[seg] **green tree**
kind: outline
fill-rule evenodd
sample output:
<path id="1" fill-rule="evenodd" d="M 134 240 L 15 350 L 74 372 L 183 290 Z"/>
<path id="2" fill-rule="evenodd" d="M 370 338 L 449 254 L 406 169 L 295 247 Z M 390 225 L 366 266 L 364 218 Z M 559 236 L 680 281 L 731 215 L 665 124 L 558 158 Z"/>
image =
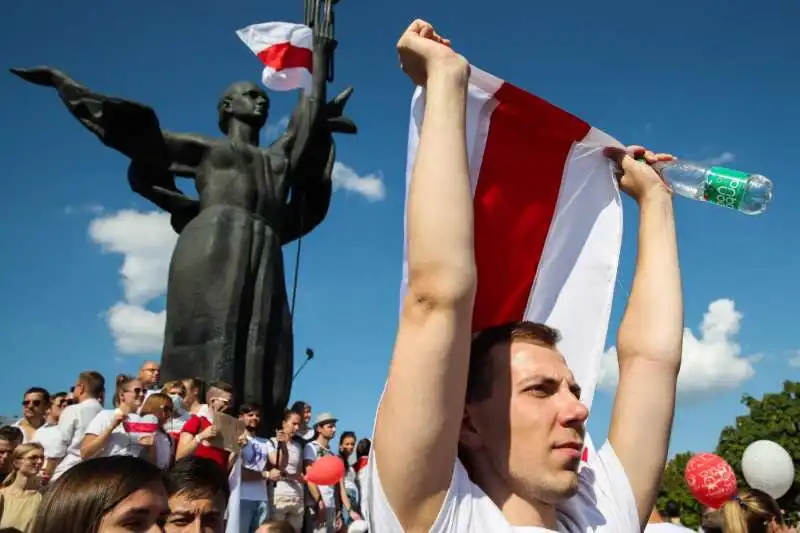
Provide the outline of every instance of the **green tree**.
<path id="1" fill-rule="evenodd" d="M 797 427 L 800 422 L 800 382 L 785 381 L 781 392 L 765 394 L 760 400 L 748 395 L 743 395 L 742 402 L 750 412 L 744 416 L 737 417 L 735 425 L 726 427 L 722 430 L 717 449 L 717 454 L 724 458 L 732 467 L 736 473 L 740 487 L 746 486 L 741 469 L 741 458 L 748 445 L 757 440 L 772 440 L 786 449 L 794 460 L 795 468 L 795 481 L 788 493 L 780 499 L 779 503 L 784 510 L 793 512 L 800 510 L 797 499 L 800 494 L 800 472 L 798 468 L 800 461 L 800 432 Z"/>
<path id="2" fill-rule="evenodd" d="M 684 474 L 687 463 L 695 453 L 692 452 L 684 452 L 676 455 L 667 463 L 662 480 L 661 488 L 657 501 L 657 508 L 663 510 L 669 501 L 673 501 L 679 505 L 681 513 L 681 521 L 684 526 L 697 530 L 701 522 L 702 507 L 692 496 L 685 481 Z"/>

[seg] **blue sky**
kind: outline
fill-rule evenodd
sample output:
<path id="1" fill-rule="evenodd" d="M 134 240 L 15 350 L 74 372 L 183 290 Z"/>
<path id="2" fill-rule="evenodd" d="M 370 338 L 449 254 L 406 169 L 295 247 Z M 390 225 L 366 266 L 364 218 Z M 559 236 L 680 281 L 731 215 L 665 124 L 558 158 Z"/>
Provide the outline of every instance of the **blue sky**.
<path id="1" fill-rule="evenodd" d="M 799 310 L 797 215 L 792 214 L 789 199 L 800 194 L 796 168 L 800 50 L 795 21 L 800 20 L 800 7 L 792 0 L 707 2 L 704 10 L 679 0 L 660 10 L 627 1 L 604 5 L 598 2 L 452 1 L 360 2 L 345 0 L 338 6 L 338 47 L 335 90 L 352 83 L 356 89 L 348 109 L 361 131 L 357 137 L 339 137 L 339 160 L 369 181 L 350 181 L 373 198 L 342 188 L 336 194 L 328 220 L 303 243 L 295 332 L 298 364 L 307 345 L 318 355 L 297 380 L 293 396 L 311 401 L 316 411 L 331 410 L 341 418 L 340 428 L 368 434 L 387 370 L 396 326 L 402 247 L 402 208 L 408 111 L 412 88 L 399 70 L 393 46 L 400 31 L 416 16 L 433 21 L 473 63 L 561 106 L 626 143 L 639 143 L 695 160 L 724 159 L 730 167 L 763 173 L 775 181 L 775 201 L 765 216 L 751 217 L 683 199 L 676 201 L 688 325 L 697 341 L 686 348 L 685 397 L 677 413 L 672 451 L 712 449 L 721 428 L 743 411 L 738 401 L 743 391 L 756 395 L 778 388 L 783 379 L 800 379 L 800 367 L 790 364 L 800 345 L 795 329 Z M 122 354 L 108 325 L 108 312 L 118 301 L 160 312 L 159 273 L 171 238 L 159 217 L 144 215 L 151 207 L 128 191 L 125 159 L 106 149 L 68 115 L 54 94 L 2 73 L 0 91 L 6 102 L 0 109 L 4 207 L 0 213 L 0 244 L 5 251 L 0 268 L 3 372 L 0 413 L 18 413 L 23 388 L 36 384 L 52 390 L 66 389 L 80 370 L 95 368 L 109 377 L 136 369 L 146 355 Z M 260 63 L 235 36 L 234 29 L 266 20 L 302 21 L 302 2 L 186 1 L 74 2 L 14 2 L 5 4 L 0 30 L 3 67 L 54 64 L 97 91 L 133 98 L 154 106 L 166 128 L 216 135 L 215 102 L 227 83 L 240 79 L 260 80 Z M 608 344 L 612 344 L 633 270 L 636 209 L 626 200 L 626 234 Z M 596 398 L 590 428 L 596 438 L 604 437 L 612 396 L 601 390 Z M 290 110 L 296 96 L 275 93 L 271 120 L 274 124 Z M 125 256 L 112 250 L 127 251 L 128 292 L 124 292 L 120 272 Z M 697 329 L 711 303 L 721 299 L 707 320 L 706 337 Z M 293 270 L 294 247 L 285 249 L 288 273 Z M 137 331 L 127 333 L 145 345 L 153 343 Z"/>

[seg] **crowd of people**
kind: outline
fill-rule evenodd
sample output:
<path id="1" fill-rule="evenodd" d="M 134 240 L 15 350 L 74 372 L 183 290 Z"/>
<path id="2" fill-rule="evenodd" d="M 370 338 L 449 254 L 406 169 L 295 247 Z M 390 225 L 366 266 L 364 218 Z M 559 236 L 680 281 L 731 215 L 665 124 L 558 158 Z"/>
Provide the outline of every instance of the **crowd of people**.
<path id="1" fill-rule="evenodd" d="M 408 284 L 384 396 L 379 404 L 373 443 L 346 431 L 336 441 L 336 418 L 331 412 L 312 416 L 311 405 L 298 401 L 287 411 L 273 437 L 261 440 L 252 433 L 260 421 L 259 405 L 243 404 L 237 414 L 245 429 L 234 448 L 219 447 L 216 414 L 229 413 L 235 401 L 230 385 L 189 378 L 160 385 L 158 363 L 146 362 L 136 377 L 118 376 L 108 410 L 105 379 L 98 372 L 81 372 L 70 392 L 53 393 L 34 387 L 23 394 L 24 418 L 0 429 L 0 465 L 3 475 L 0 529 L 38 533 L 189 532 L 220 533 L 237 522 L 241 533 L 372 531 L 376 533 L 512 533 L 554 531 L 565 533 L 640 533 L 644 528 L 664 529 L 654 508 L 670 442 L 683 340 L 683 302 L 671 192 L 652 166 L 675 158 L 639 147 L 607 148 L 603 154 L 613 163 L 620 187 L 639 207 L 638 252 L 631 293 L 617 336 L 619 379 L 607 440 L 596 450 L 584 431 L 589 412 L 579 386 L 558 347 L 560 333 L 547 325 L 525 321 L 498 324 L 472 332 L 477 285 L 473 207 L 466 129 L 470 66 L 429 23 L 417 20 L 405 31 L 397 45 L 402 67 L 416 85 L 426 87 L 424 121 L 413 169 L 407 210 Z M 775 499 L 755 489 L 745 489 L 708 514 L 702 528 L 708 533 L 789 533 Z M 341 457 L 346 473 L 330 486 L 312 483 L 307 469 L 331 454 Z M 248 121 L 246 106 L 233 106 L 225 113 L 240 113 Z"/>
<path id="2" fill-rule="evenodd" d="M 360 478 L 367 463 L 371 442 L 347 430 L 337 437 L 337 418 L 329 412 L 313 416 L 310 403 L 295 401 L 270 439 L 256 436 L 261 420 L 260 406 L 245 403 L 232 413 L 233 391 L 227 383 L 205 383 L 197 377 L 160 384 L 160 364 L 151 360 L 142 365 L 137 376 L 117 376 L 110 408 L 106 410 L 106 379 L 96 371 L 82 372 L 69 392 L 50 392 L 38 386 L 25 390 L 22 401 L 23 415 L 17 422 L 0 428 L 0 472 L 5 477 L 0 490 L 0 531 L 62 532 L 63 524 L 76 522 L 73 531 L 88 532 L 87 500 L 113 488 L 114 495 L 101 495 L 105 502 L 91 513 L 91 520 L 104 522 L 126 514 L 127 502 L 150 502 L 125 531 L 152 531 L 139 526 L 152 518 L 152 525 L 171 533 L 184 532 L 222 533 L 233 509 L 237 509 L 240 533 L 276 531 L 326 533 L 358 529 L 364 522 L 360 508 L 362 497 Z M 336 486 L 318 486 L 305 479 L 305 469 L 325 455 L 337 455 L 345 465 L 345 475 Z M 215 412 L 236 415 L 244 427 L 237 452 L 223 448 L 214 440 L 219 430 L 213 421 Z M 158 508 L 158 494 L 165 494 L 168 509 Z M 235 506 L 229 501 L 232 493 L 239 496 Z M 240 476 L 231 476 L 238 463 Z M 151 428 L 145 427 L 149 420 L 158 421 Z"/>

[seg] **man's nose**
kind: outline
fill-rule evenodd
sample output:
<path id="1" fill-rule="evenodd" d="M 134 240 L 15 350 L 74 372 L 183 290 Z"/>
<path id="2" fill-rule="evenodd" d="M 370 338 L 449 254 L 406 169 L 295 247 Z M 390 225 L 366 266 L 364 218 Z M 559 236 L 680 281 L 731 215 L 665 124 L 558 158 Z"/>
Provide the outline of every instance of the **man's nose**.
<path id="1" fill-rule="evenodd" d="M 588 408 L 578 399 L 574 397 L 570 397 L 560 411 L 560 421 L 562 426 L 566 426 L 583 425 L 588 418 L 589 412 Z"/>

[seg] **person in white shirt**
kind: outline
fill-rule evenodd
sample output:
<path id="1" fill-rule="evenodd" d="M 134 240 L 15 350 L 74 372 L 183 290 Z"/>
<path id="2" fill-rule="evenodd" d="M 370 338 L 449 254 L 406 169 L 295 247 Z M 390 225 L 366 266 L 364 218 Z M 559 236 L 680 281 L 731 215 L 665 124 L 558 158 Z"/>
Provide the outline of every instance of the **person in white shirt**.
<path id="1" fill-rule="evenodd" d="M 80 448 L 81 456 L 84 460 L 95 457 L 124 456 L 142 457 L 144 453 L 144 446 L 153 439 L 145 439 L 137 435 L 128 434 L 124 426 L 125 420 L 132 414 L 136 414 L 143 403 L 146 391 L 139 380 L 121 374 L 117 379 L 113 404 L 115 409 L 104 410 L 97 414 L 87 428 Z"/>
<path id="2" fill-rule="evenodd" d="M 408 285 L 384 395 L 378 409 L 369 469 L 368 497 L 370 529 L 377 532 L 494 533 L 552 530 L 573 533 L 639 533 L 652 509 L 664 467 L 671 428 L 683 333 L 683 310 L 671 192 L 649 164 L 673 159 L 640 148 L 606 150 L 606 155 L 618 165 L 620 186 L 639 204 L 639 246 L 635 279 L 617 340 L 620 375 L 607 443 L 581 467 L 587 409 L 580 401 L 580 391 L 557 346 L 558 332 L 544 325 L 524 322 L 494 326 L 472 336 L 471 325 L 477 281 L 474 251 L 473 202 L 466 143 L 466 104 L 470 67 L 428 23 L 417 20 L 404 32 L 397 45 L 402 68 L 415 84 L 426 88 L 423 124 L 411 180 L 407 212 Z"/>
<path id="3" fill-rule="evenodd" d="M 281 428 L 276 437 L 270 438 L 269 462 L 277 467 L 279 476 L 273 491 L 271 518 L 276 521 L 288 523 L 295 533 L 300 533 L 302 529 L 305 509 L 303 475 L 304 444 L 297 434 L 302 424 L 302 413 L 289 410 L 284 415 Z"/>
<path id="4" fill-rule="evenodd" d="M 23 443 L 27 443 L 32 441 L 36 431 L 46 423 L 46 412 L 50 405 L 50 395 L 46 389 L 39 387 L 30 387 L 24 394 L 22 403 L 23 411 L 23 417 L 13 424 L 23 432 Z"/>
<path id="5" fill-rule="evenodd" d="M 92 420 L 103 408 L 99 399 L 103 397 L 105 392 L 105 379 L 101 374 L 95 371 L 85 371 L 79 375 L 73 390 L 73 399 L 76 403 L 67 407 L 63 411 L 59 420 L 58 427 L 62 435 L 63 455 L 59 454 L 61 459 L 54 472 L 50 481 L 54 481 L 70 468 L 81 461 L 80 447 L 86 430 Z"/>
<path id="6" fill-rule="evenodd" d="M 44 424 L 35 431 L 32 441 L 42 444 L 45 456 L 45 463 L 40 472 L 43 482 L 47 482 L 53 473 L 64 452 L 64 446 L 61 432 L 58 428 L 58 424 L 63 410 L 68 406 L 67 396 L 67 392 L 59 392 L 50 396 L 50 404 L 46 412 L 46 419 Z"/>
<path id="7" fill-rule="evenodd" d="M 310 511 L 308 519 L 314 522 L 313 533 L 333 533 L 338 530 L 341 520 L 341 514 L 338 508 L 336 491 L 339 490 L 339 486 L 322 486 L 307 481 L 308 496 L 307 507 Z M 317 416 L 314 426 L 316 438 L 305 445 L 304 454 L 304 465 L 305 470 L 321 457 L 334 454 L 330 449 L 330 443 L 336 434 L 336 422 L 339 420 L 327 411 Z"/>

